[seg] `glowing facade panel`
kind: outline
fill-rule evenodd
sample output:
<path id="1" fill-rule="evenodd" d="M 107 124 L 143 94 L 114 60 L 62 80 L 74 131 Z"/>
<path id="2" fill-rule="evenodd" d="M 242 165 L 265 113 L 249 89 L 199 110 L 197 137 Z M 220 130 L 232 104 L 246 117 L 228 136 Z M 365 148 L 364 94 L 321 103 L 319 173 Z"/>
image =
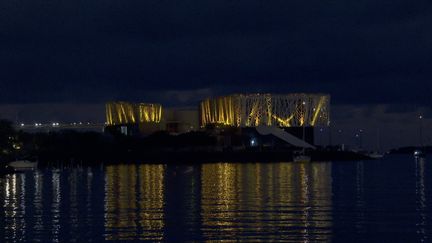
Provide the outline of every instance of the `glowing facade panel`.
<path id="1" fill-rule="evenodd" d="M 150 123 L 148 122 L 158 123 L 161 121 L 162 113 L 162 106 L 159 104 L 155 104 L 139 103 L 137 104 L 125 102 L 111 102 L 106 104 L 106 120 L 108 125 L 130 124 L 141 123 Z"/>
<path id="2" fill-rule="evenodd" d="M 321 94 L 291 94 L 283 95 L 261 94 L 237 94 L 233 95 L 203 100 L 200 105 L 201 119 L 201 125 L 205 126 L 209 124 L 224 125 L 240 127 L 253 127 L 261 125 L 287 127 L 310 126 L 326 126 L 329 124 L 330 104 L 330 96 Z"/>

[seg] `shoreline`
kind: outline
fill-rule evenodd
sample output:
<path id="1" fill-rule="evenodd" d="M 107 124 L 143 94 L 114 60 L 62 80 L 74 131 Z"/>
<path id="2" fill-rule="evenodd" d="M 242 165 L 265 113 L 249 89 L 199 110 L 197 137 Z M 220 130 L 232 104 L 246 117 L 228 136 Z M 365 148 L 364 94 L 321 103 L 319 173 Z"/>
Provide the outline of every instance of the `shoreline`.
<path id="1" fill-rule="evenodd" d="M 292 151 L 240 151 L 202 152 L 186 151 L 168 152 L 164 152 L 134 151 L 136 152 L 122 153 L 92 154 L 87 156 L 69 157 L 50 156 L 45 154 L 39 157 L 40 166 L 53 165 L 62 163 L 66 163 L 71 165 L 76 164 L 96 165 L 103 164 L 136 163 L 149 164 L 196 164 L 225 162 L 234 163 L 246 163 L 269 162 L 292 162 Z M 328 161 L 348 161 L 371 160 L 371 158 L 361 154 L 348 151 L 314 151 L 310 153 L 313 162 Z"/>

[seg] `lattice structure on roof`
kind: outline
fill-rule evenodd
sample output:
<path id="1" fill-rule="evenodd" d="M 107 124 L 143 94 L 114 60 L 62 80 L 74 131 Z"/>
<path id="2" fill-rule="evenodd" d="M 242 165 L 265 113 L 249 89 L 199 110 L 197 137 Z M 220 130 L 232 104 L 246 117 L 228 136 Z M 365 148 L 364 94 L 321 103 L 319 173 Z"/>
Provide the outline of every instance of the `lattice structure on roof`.
<path id="1" fill-rule="evenodd" d="M 106 119 L 107 125 L 133 124 L 142 123 L 158 123 L 161 121 L 162 113 L 162 107 L 160 104 L 140 103 L 135 103 L 123 102 L 110 102 L 106 104 Z"/>
<path id="2" fill-rule="evenodd" d="M 293 94 L 280 95 L 266 94 L 239 94 L 207 99 L 201 102 L 200 107 L 201 125 L 204 126 L 211 124 L 216 125 L 223 125 L 241 127 L 253 127 L 261 125 L 286 127 L 315 126 L 328 126 L 330 119 L 330 96 L 325 94 L 312 94 L 297 93 Z"/>

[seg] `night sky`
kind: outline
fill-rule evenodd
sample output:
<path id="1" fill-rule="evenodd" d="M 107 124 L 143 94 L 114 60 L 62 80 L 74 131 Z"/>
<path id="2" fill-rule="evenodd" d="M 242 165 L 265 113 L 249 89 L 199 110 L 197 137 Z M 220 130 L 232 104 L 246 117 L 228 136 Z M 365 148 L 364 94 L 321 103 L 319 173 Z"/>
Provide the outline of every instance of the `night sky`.
<path id="1" fill-rule="evenodd" d="M 96 104 L 102 104 L 108 100 L 154 101 L 169 105 L 193 105 L 206 96 L 226 94 L 234 92 L 318 92 L 331 94 L 335 120 L 341 123 L 373 117 L 378 123 L 399 121 L 396 129 L 420 113 L 431 118 L 432 64 L 432 1 L 375 0 L 341 1 L 256 1 L 229 1 L 99 0 L 2 0 L 0 4 L 0 116 L 8 117 L 16 107 L 30 109 L 40 104 L 70 105 L 77 104 L 86 111 Z"/>

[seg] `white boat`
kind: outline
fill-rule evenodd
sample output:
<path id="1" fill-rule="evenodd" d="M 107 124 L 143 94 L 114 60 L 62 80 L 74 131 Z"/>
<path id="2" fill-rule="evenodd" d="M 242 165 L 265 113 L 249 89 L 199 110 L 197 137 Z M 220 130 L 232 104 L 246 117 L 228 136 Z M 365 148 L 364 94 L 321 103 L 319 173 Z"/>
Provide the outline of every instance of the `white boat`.
<path id="1" fill-rule="evenodd" d="M 299 155 L 294 155 L 293 160 L 295 162 L 311 162 L 311 157 L 307 155 L 301 154 Z"/>
<path id="2" fill-rule="evenodd" d="M 426 153 L 424 152 L 422 148 L 423 148 L 423 137 L 422 133 L 423 129 L 423 125 L 422 123 L 423 117 L 421 114 L 419 117 L 420 124 L 419 122 L 419 137 L 420 141 L 419 148 L 415 149 L 413 153 L 414 157 L 417 158 L 424 158 L 426 157 Z"/>
<path id="3" fill-rule="evenodd" d="M 15 171 L 28 170 L 32 170 L 37 168 L 38 162 L 34 162 L 26 160 L 16 160 L 18 161 L 14 161 L 7 164 L 15 170 Z"/>
<path id="4" fill-rule="evenodd" d="M 373 152 L 369 153 L 366 155 L 373 159 L 380 159 L 384 157 L 384 154 L 383 154 L 376 152 Z"/>
<path id="5" fill-rule="evenodd" d="M 413 154 L 415 158 L 422 158 L 426 157 L 425 153 L 423 153 L 423 151 L 419 149 L 415 150 Z"/>
<path id="6" fill-rule="evenodd" d="M 370 152 L 365 155 L 369 156 L 372 159 L 381 159 L 385 156 L 383 155 L 385 154 L 378 152 L 381 151 L 381 145 L 380 140 L 381 142 L 380 135 L 380 130 L 378 127 L 377 132 L 377 144 L 376 149 L 378 150 Z"/>
<path id="7" fill-rule="evenodd" d="M 305 150 L 305 146 L 302 146 L 302 149 L 300 153 L 294 153 L 293 157 L 293 161 L 296 162 L 311 162 L 311 156 L 307 155 L 306 156 Z M 303 123 L 302 128 L 302 141 L 304 142 L 306 141 L 305 136 L 305 126 Z M 305 102 L 303 102 L 303 105 L 305 105 Z"/>

